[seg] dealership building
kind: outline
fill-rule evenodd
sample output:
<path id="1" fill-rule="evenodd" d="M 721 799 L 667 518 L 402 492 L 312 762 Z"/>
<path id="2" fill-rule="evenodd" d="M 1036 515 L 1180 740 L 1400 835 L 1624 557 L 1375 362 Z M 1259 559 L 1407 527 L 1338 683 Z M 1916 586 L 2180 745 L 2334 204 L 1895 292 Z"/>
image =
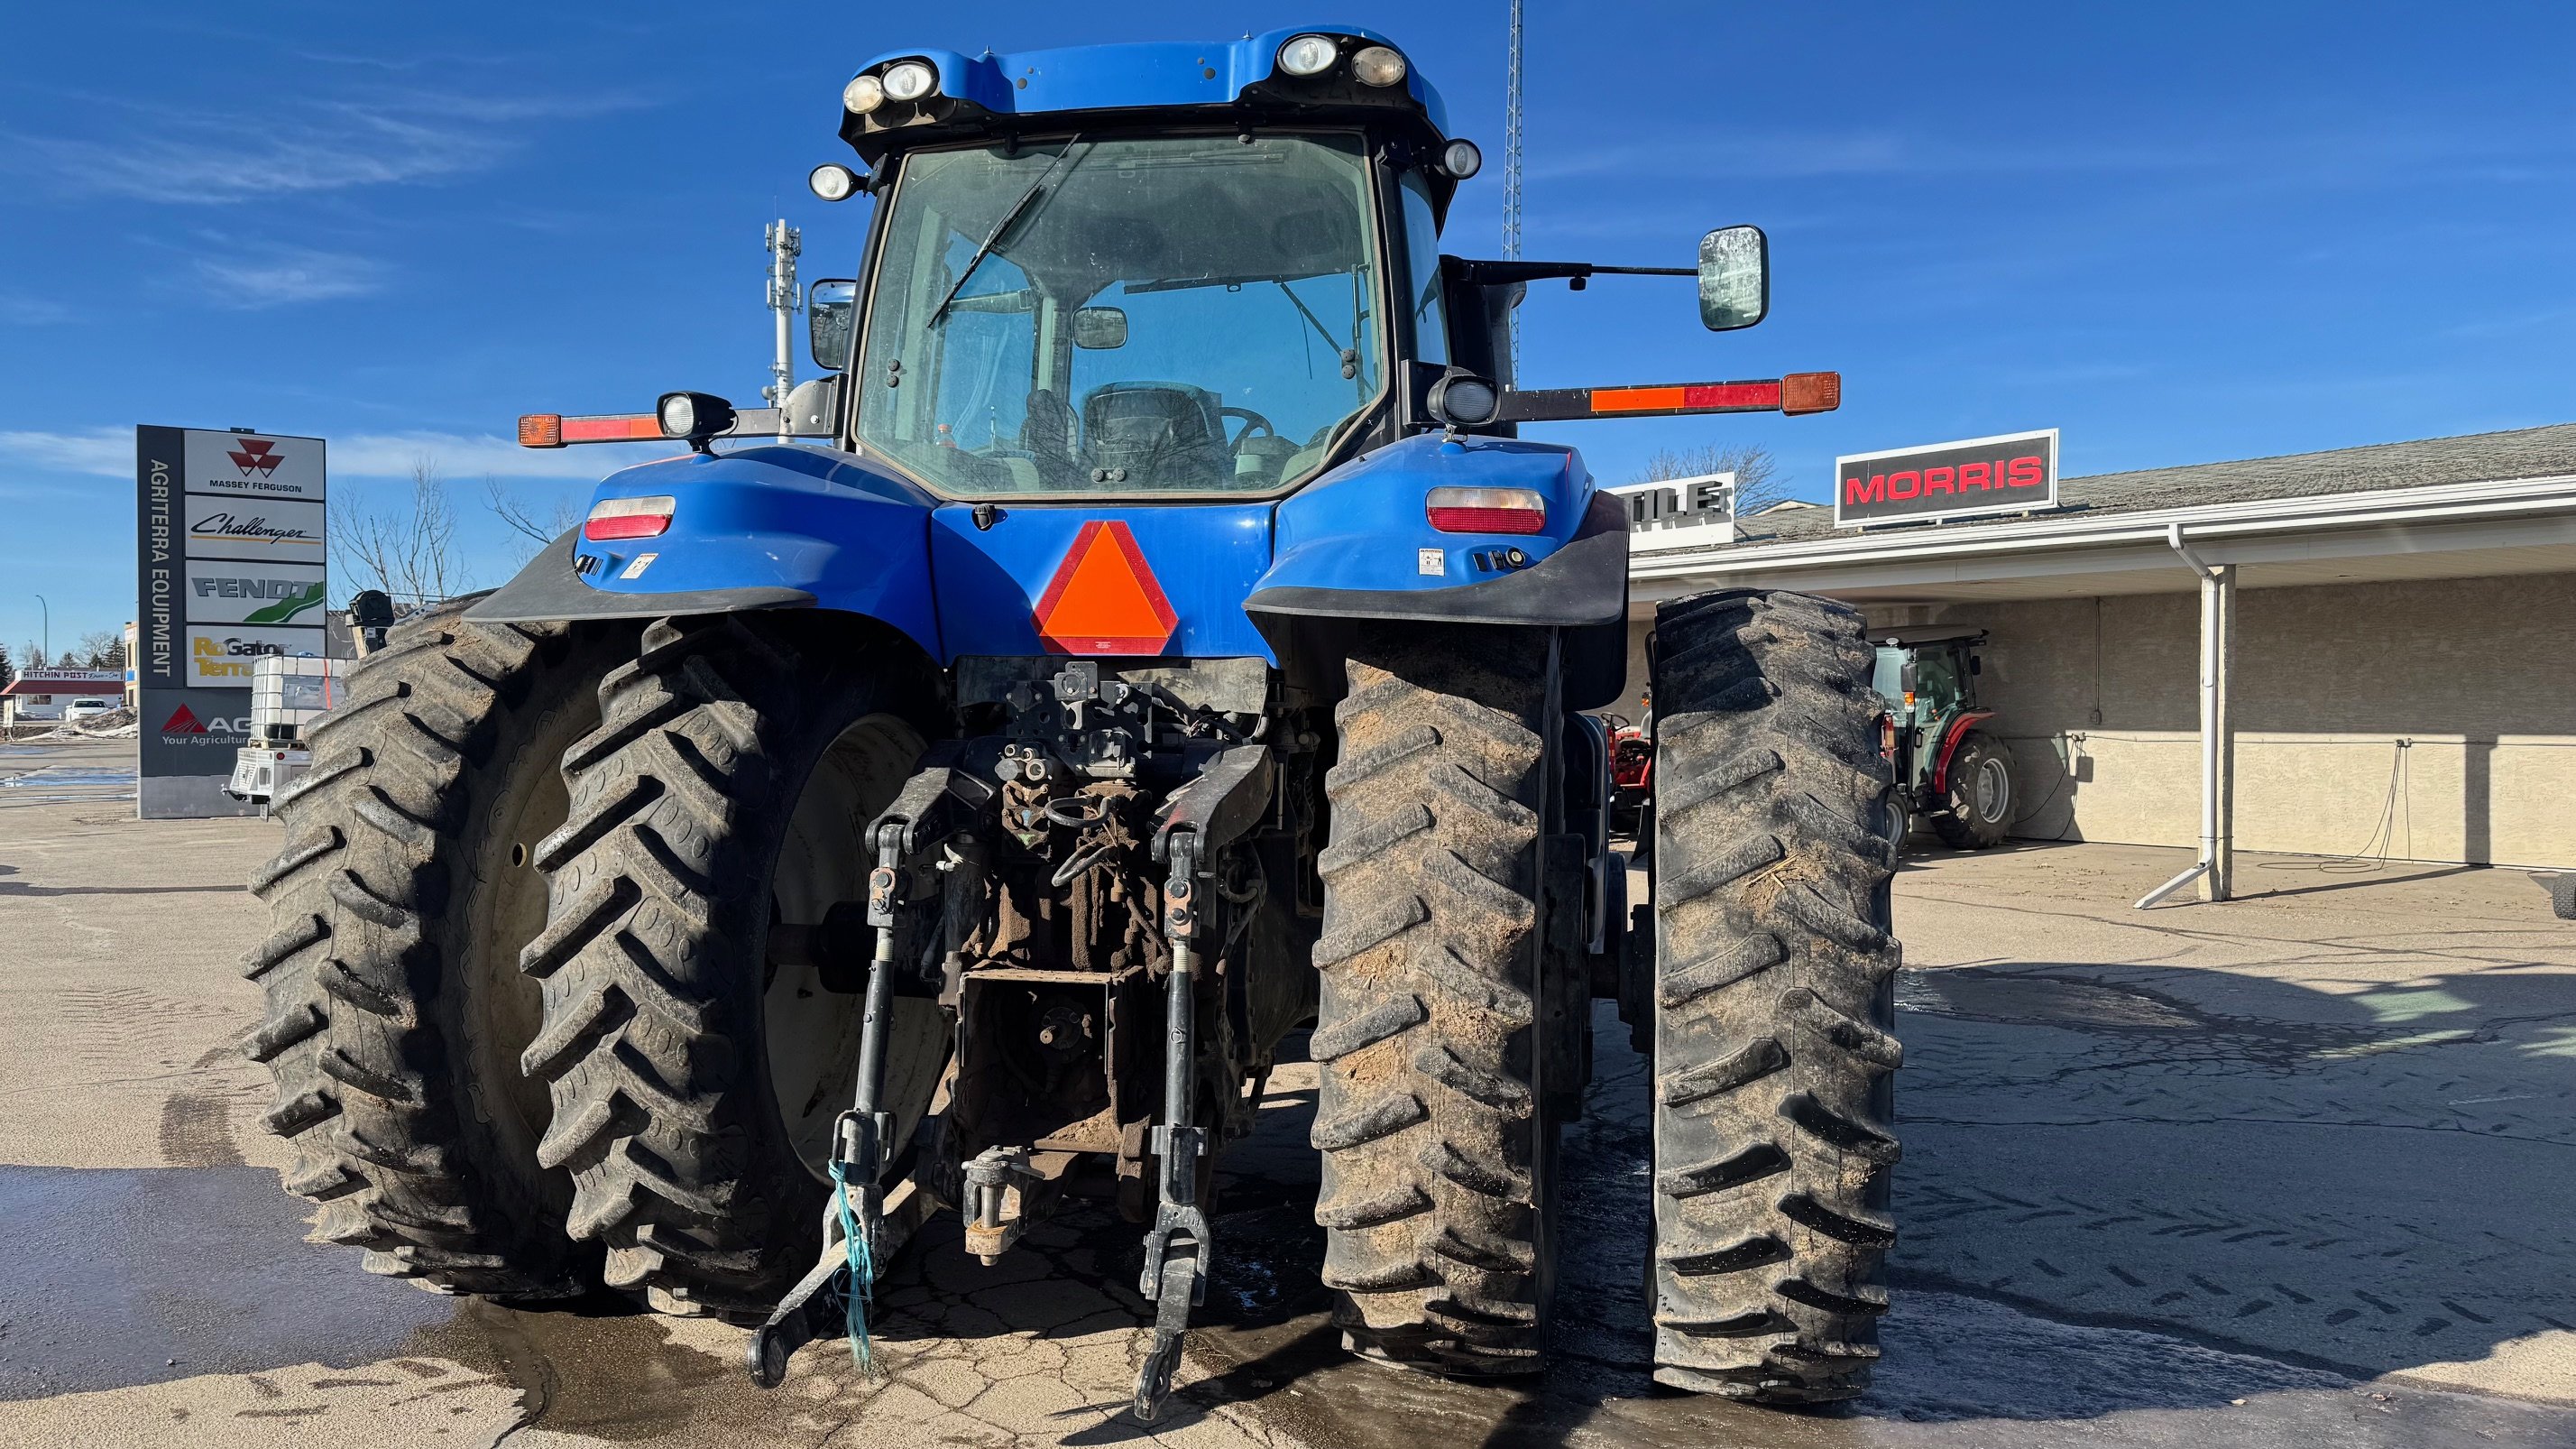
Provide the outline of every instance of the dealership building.
<path id="1" fill-rule="evenodd" d="M 1978 697 L 2014 757 L 2014 836 L 2198 847 L 2224 896 L 2234 850 L 2417 861 L 2576 868 L 2576 424 L 2065 480 L 2029 510 L 1838 526 L 1834 508 L 1794 505 L 1732 520 L 1731 530 L 1653 526 L 1632 555 L 1632 687 L 1644 681 L 1643 642 L 1656 602 L 1723 587 L 1785 588 L 1826 594 L 1862 606 L 1873 631 L 1935 627 L 1986 631 Z"/>

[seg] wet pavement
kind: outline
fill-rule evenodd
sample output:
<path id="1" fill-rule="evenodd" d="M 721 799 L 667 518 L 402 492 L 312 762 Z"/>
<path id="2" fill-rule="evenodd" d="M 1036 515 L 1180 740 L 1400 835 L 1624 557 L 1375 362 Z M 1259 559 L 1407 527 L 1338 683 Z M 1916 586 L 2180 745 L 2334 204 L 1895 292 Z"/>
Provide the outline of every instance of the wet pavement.
<path id="1" fill-rule="evenodd" d="M 0 1163 L 0 1250 L 0 1444 L 910 1444 L 2023 1446 L 2558 1445 L 2576 1443 L 2576 1341 L 2563 1291 L 2576 1271 L 2576 1153 L 2576 935 L 2524 876 L 2401 870 L 2359 884 L 2281 872 L 2293 895 L 2139 915 L 2123 904 L 2173 870 L 2169 853 L 2096 846 L 1916 860 L 1900 878 L 1906 1158 L 1898 1170 L 1897 1294 L 1876 1389 L 1837 1411 L 1787 1415 L 1669 1393 L 1650 1384 L 1639 1282 L 1646 1220 L 1643 1069 L 1605 1007 L 1589 1112 L 1564 1143 L 1567 1237 L 1553 1372 L 1526 1387 L 1440 1383 L 1349 1359 L 1322 1318 L 1309 1068 L 1283 1064 L 1260 1130 L 1220 1165 L 1217 1277 L 1170 1411 L 1148 1431 L 1121 1412 L 1138 1351 L 1137 1231 L 1099 1214 L 1058 1219 L 992 1269 L 964 1255 L 945 1221 L 894 1264 L 872 1323 L 881 1377 L 862 1377 L 837 1341 L 804 1349 L 783 1389 L 763 1394 L 738 1371 L 739 1331 L 590 1301 L 540 1313 L 437 1297 L 360 1273 L 353 1252 L 304 1244 L 302 1206 L 276 1190 L 263 1077 L 231 1048 L 258 1010 L 230 963 L 260 926 L 237 882 L 276 839 L 258 820 L 145 825 L 62 804 L 0 816 L 0 937 L 70 941 L 0 979 Z"/>
<path id="2" fill-rule="evenodd" d="M 135 800 L 137 788 L 136 743 L 133 739 L 0 744 L 0 809 L 34 805 L 63 805 Z"/>

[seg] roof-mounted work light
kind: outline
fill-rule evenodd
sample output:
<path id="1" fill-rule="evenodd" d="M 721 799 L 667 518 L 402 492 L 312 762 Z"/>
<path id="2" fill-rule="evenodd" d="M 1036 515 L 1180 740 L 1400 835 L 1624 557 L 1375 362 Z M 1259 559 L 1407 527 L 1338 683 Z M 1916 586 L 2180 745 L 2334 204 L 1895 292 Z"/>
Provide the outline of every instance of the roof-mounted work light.
<path id="1" fill-rule="evenodd" d="M 849 82 L 843 92 L 844 105 L 849 112 L 860 114 L 871 113 L 880 107 L 886 98 L 885 86 L 878 76 L 862 74 Z"/>
<path id="2" fill-rule="evenodd" d="M 1387 87 L 1402 83 L 1409 68 L 1403 56 L 1393 49 L 1382 46 L 1369 46 L 1358 51 L 1353 58 L 1352 73 L 1362 83 L 1375 87 Z"/>
<path id="3" fill-rule="evenodd" d="M 1338 45 L 1327 36 L 1309 34 L 1293 38 L 1283 45 L 1278 55 L 1278 68 L 1290 76 L 1304 78 L 1319 75 L 1333 66 L 1339 57 Z"/>
<path id="4" fill-rule="evenodd" d="M 897 63 L 886 70 L 883 77 L 884 94 L 890 99 L 903 102 L 919 101 L 937 90 L 938 79 L 936 70 L 926 61 L 908 60 Z"/>

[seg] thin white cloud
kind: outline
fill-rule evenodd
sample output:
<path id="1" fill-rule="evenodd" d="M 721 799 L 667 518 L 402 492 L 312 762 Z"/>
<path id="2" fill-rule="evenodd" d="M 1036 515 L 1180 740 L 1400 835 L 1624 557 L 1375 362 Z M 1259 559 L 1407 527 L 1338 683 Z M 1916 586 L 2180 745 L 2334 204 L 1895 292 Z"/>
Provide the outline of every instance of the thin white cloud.
<path id="1" fill-rule="evenodd" d="M 232 259 L 201 258 L 194 265 L 211 298 L 227 306 L 248 309 L 361 296 L 381 290 L 384 266 L 369 258 L 297 247 L 281 247 Z"/>
<path id="2" fill-rule="evenodd" d="M 146 107 L 130 126 L 92 122 L 79 137 L 2 132 L 20 167 L 37 169 L 66 190 L 155 201 L 218 205 L 272 200 L 281 195 L 428 180 L 489 167 L 526 142 L 526 122 L 549 117 L 598 114 L 641 104 L 626 96 L 536 99 L 407 92 L 354 101 L 320 101 L 289 108 L 219 116 Z"/>
<path id="3" fill-rule="evenodd" d="M 21 293 L 0 293 L 0 322 L 23 326 L 52 325 L 72 321 L 76 314 L 69 306 L 58 300 Z"/>
<path id="4" fill-rule="evenodd" d="M 484 477 L 594 480 L 627 465 L 671 455 L 674 445 L 636 444 L 591 445 L 555 450 L 524 449 L 503 436 L 414 431 L 384 434 L 361 434 L 328 438 L 327 467 L 331 476 L 357 478 L 409 478 L 416 464 L 426 459 L 440 477 L 459 484 Z M 0 431 L 0 458 L 18 467 L 121 478 L 133 477 L 137 450 L 132 428 L 105 427 L 79 432 Z"/>

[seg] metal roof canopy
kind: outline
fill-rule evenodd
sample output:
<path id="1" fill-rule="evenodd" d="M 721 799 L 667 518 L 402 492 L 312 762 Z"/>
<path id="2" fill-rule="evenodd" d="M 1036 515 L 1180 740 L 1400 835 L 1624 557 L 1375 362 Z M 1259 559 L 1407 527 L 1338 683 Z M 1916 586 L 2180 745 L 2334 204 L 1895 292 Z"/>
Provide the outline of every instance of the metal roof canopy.
<path id="1" fill-rule="evenodd" d="M 2210 565 L 2235 565 L 2240 588 L 2576 571 L 2576 424 L 2544 429 L 2066 481 L 2069 499 L 2092 505 L 2008 520 L 1830 534 L 1808 526 L 1773 537 L 1639 558 L 1631 567 L 1638 616 L 1649 614 L 1654 601 L 1725 586 L 1788 587 L 1875 603 L 1940 602 L 2179 592 L 2195 588 L 2194 574 L 2178 565 L 2169 541 L 2176 526 Z M 2268 483 L 2294 490 L 2275 496 L 2245 496 Z"/>

